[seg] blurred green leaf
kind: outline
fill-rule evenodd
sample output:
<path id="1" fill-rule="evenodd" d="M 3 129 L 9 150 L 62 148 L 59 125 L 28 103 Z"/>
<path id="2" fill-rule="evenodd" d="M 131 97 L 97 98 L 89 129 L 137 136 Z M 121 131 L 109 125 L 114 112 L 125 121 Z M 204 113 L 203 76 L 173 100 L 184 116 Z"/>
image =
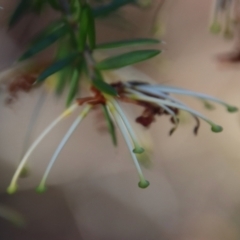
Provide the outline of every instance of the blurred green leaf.
<path id="1" fill-rule="evenodd" d="M 73 71 L 72 77 L 71 78 L 70 87 L 67 99 L 66 106 L 67 107 L 69 107 L 72 102 L 76 96 L 77 93 L 79 89 L 78 90 L 79 86 L 80 70 L 79 68 L 75 68 Z"/>
<path id="2" fill-rule="evenodd" d="M 71 12 L 73 16 L 73 17 L 76 21 L 79 17 L 81 12 L 81 5 L 79 0 L 70 0 L 70 6 Z"/>
<path id="3" fill-rule="evenodd" d="M 88 7 L 88 22 L 89 20 L 88 25 L 88 38 L 89 46 L 91 50 L 94 49 L 96 44 L 95 23 L 94 17 L 92 11 L 90 7 Z"/>
<path id="4" fill-rule="evenodd" d="M 80 17 L 80 27 L 79 34 L 78 49 L 81 51 L 83 51 L 85 47 L 86 43 L 87 36 L 89 24 L 89 14 L 88 7 L 86 6 L 84 6 L 81 12 Z"/>
<path id="5" fill-rule="evenodd" d="M 47 0 L 50 6 L 56 10 L 60 10 L 60 8 L 59 4 L 57 0 Z"/>
<path id="6" fill-rule="evenodd" d="M 59 71 L 68 65 L 76 59 L 79 54 L 80 53 L 73 53 L 64 58 L 59 60 L 54 63 L 44 71 L 41 73 L 37 80 L 37 82 L 40 82 L 44 80 L 50 76 L 51 75 Z"/>
<path id="7" fill-rule="evenodd" d="M 92 82 L 92 83 L 94 86 L 95 87 L 100 91 L 107 94 L 114 96 L 117 96 L 117 91 L 110 85 L 103 81 L 99 79 L 94 79 Z"/>
<path id="8" fill-rule="evenodd" d="M 117 146 L 117 139 L 115 130 L 115 126 L 110 116 L 107 108 L 106 105 L 102 105 L 102 107 L 106 121 L 107 121 L 108 129 L 112 139 L 114 146 Z"/>
<path id="9" fill-rule="evenodd" d="M 66 27 L 64 26 L 56 30 L 44 38 L 37 42 L 28 50 L 20 57 L 19 61 L 25 60 L 33 56 L 41 51 L 45 49 L 51 45 L 62 37 L 68 32 Z"/>
<path id="10" fill-rule="evenodd" d="M 55 91 L 58 96 L 60 96 L 63 92 L 67 82 L 68 82 L 72 74 L 72 70 L 71 67 L 65 67 L 65 68 L 58 72 L 58 77 Z"/>
<path id="11" fill-rule="evenodd" d="M 58 60 L 66 57 L 69 55 L 69 51 L 70 52 L 74 49 L 71 49 L 71 43 L 69 42 L 69 38 L 62 38 L 61 41 L 58 42 L 58 47 L 56 55 L 56 60 Z"/>
<path id="12" fill-rule="evenodd" d="M 34 44 L 44 39 L 45 38 L 53 32 L 58 29 L 65 26 L 63 25 L 65 24 L 62 19 L 57 19 L 59 20 L 56 20 L 51 23 L 45 28 L 36 35 L 31 42 L 33 44 Z"/>
<path id="13" fill-rule="evenodd" d="M 125 40 L 113 42 L 106 43 L 100 44 L 96 46 L 96 49 L 105 49 L 114 48 L 125 47 L 134 46 L 145 45 L 156 44 L 160 43 L 160 41 L 156 39 L 144 38 L 140 39 L 135 39 Z"/>
<path id="14" fill-rule="evenodd" d="M 21 228 L 24 227 L 25 227 L 26 223 L 24 218 L 23 217 L 23 216 L 9 208 L 5 206 L 1 205 L 0 206 L 0 217 L 10 222 L 16 226 Z"/>
<path id="15" fill-rule="evenodd" d="M 75 50 L 78 48 L 78 41 L 75 33 L 73 28 L 69 22 L 70 21 L 64 20 L 66 27 L 70 38 L 71 46 L 72 44 L 72 49 Z"/>
<path id="16" fill-rule="evenodd" d="M 66 67 L 59 71 L 57 75 L 57 82 L 55 91 L 58 96 L 60 96 L 62 93 L 65 87 L 67 82 L 71 76 L 71 72 L 72 72 L 71 66 L 66 66 Z M 56 56 L 56 60 L 62 59 L 68 56 L 68 55 L 71 50 L 70 42 L 67 40 L 69 39 L 61 39 L 63 40 L 59 42 L 59 47 Z"/>
<path id="17" fill-rule="evenodd" d="M 134 51 L 122 54 L 117 56 L 111 57 L 108 58 L 96 64 L 97 69 L 102 70 L 116 69 L 119 68 L 134 64 L 148 59 L 153 57 L 157 55 L 162 51 L 158 50 L 137 50 L 139 51 Z"/>
<path id="18" fill-rule="evenodd" d="M 132 3 L 136 0 L 113 0 L 108 4 L 104 4 L 101 6 L 97 7 L 93 9 L 93 13 L 94 17 L 100 17 L 105 16 L 119 9 L 119 8 L 131 3 Z"/>
<path id="19" fill-rule="evenodd" d="M 104 80 L 100 70 L 96 69 L 95 69 L 94 73 L 97 80 L 105 81 Z"/>
<path id="20" fill-rule="evenodd" d="M 15 10 L 10 18 L 8 25 L 9 25 L 9 28 L 12 28 L 24 15 L 25 14 L 28 12 L 31 6 L 31 0 L 21 0 Z"/>
<path id="21" fill-rule="evenodd" d="M 34 11 L 38 14 L 40 14 L 42 11 L 44 7 L 44 6 L 47 2 L 47 0 L 34 0 L 36 1 L 32 1 L 32 10 Z"/>

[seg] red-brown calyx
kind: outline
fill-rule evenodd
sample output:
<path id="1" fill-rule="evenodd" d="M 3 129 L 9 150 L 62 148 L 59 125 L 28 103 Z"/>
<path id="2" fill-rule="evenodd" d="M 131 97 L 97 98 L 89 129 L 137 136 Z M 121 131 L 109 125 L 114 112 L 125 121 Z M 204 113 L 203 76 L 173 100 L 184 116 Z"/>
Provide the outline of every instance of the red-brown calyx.
<path id="1" fill-rule="evenodd" d="M 78 97 L 77 101 L 79 105 L 84 105 L 82 104 L 87 103 L 92 105 L 105 104 L 106 101 L 104 97 L 101 92 L 97 89 L 93 87 L 91 87 L 91 90 L 94 94 L 95 95 L 91 97 L 79 98 Z"/>

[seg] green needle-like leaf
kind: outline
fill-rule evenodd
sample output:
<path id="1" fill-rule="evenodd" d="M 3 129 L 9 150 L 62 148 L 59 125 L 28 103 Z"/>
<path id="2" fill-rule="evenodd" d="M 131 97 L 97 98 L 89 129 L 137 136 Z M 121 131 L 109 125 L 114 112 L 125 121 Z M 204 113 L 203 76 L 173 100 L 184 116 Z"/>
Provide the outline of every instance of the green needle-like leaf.
<path id="1" fill-rule="evenodd" d="M 95 87 L 100 91 L 107 94 L 114 96 L 117 96 L 117 91 L 111 86 L 105 82 L 99 79 L 96 79 L 92 81 L 92 83 L 94 86 Z"/>
<path id="2" fill-rule="evenodd" d="M 122 54 L 117 56 L 111 57 L 108 58 L 96 64 L 97 69 L 102 70 L 116 69 L 119 68 L 134 64 L 148 59 L 153 57 L 159 54 L 162 51 L 156 50 L 137 50 L 139 51 L 134 51 Z"/>
<path id="3" fill-rule="evenodd" d="M 89 17 L 89 11 L 87 6 L 84 6 L 81 12 L 80 17 L 80 27 L 79 34 L 78 49 L 81 51 L 83 51 L 85 47 L 87 38 L 89 24 L 89 20 L 88 15 Z"/>
<path id="4" fill-rule="evenodd" d="M 28 12 L 31 6 L 31 0 L 21 0 L 18 5 L 14 12 L 10 18 L 9 23 L 9 28 L 12 28 L 24 15 L 24 14 Z"/>
<path id="5" fill-rule="evenodd" d="M 72 70 L 70 67 L 67 67 L 58 72 L 58 77 L 56 86 L 56 90 L 55 91 L 58 96 L 60 96 L 63 92 L 66 85 L 66 84 L 71 76 Z"/>
<path id="6" fill-rule="evenodd" d="M 70 39 L 69 43 L 71 44 L 73 50 L 74 48 L 74 50 L 78 49 L 78 40 L 75 33 L 73 28 L 69 22 L 70 21 L 64 20 L 67 30 L 68 35 Z"/>
<path id="7" fill-rule="evenodd" d="M 67 32 L 67 28 L 64 26 L 56 30 L 47 36 L 45 37 L 47 38 L 42 39 L 38 42 L 37 42 L 28 50 L 20 57 L 19 61 L 25 60 L 35 55 L 41 51 L 45 49 L 51 45 L 66 34 Z"/>
<path id="8" fill-rule="evenodd" d="M 143 39 L 135 39 L 125 40 L 113 42 L 106 43 L 100 44 L 96 46 L 96 49 L 107 49 L 123 47 L 127 47 L 143 45 L 158 44 L 162 41 L 157 40 L 159 39 L 141 38 Z"/>
<path id="9" fill-rule="evenodd" d="M 69 65 L 59 71 L 57 75 L 57 80 L 56 87 L 55 91 L 58 96 L 60 96 L 64 90 L 65 87 L 72 74 L 72 70 L 71 65 Z M 68 39 L 61 39 L 63 40 L 59 42 L 59 47 L 56 55 L 56 59 L 62 59 L 67 57 L 68 56 L 72 46 L 70 46 Z"/>
<path id="10" fill-rule="evenodd" d="M 88 7 L 88 38 L 89 46 L 91 50 L 95 48 L 96 43 L 95 22 L 94 17 L 92 11 L 90 7 Z"/>
<path id="11" fill-rule="evenodd" d="M 76 20 L 80 18 L 79 17 L 81 12 L 81 4 L 79 0 L 70 0 L 70 7 L 73 18 L 74 19 Z"/>
<path id="12" fill-rule="evenodd" d="M 69 93 L 67 98 L 66 107 L 69 107 L 76 96 L 77 92 L 78 92 L 79 84 L 80 72 L 79 68 L 75 68 L 73 71 L 72 77 L 71 79 Z"/>
<path id="13" fill-rule="evenodd" d="M 61 70 L 75 60 L 79 54 L 77 53 L 73 53 L 68 56 L 64 58 L 59 60 L 54 63 L 44 71 L 41 73 L 37 80 L 37 82 L 41 82 L 51 75 Z"/>
<path id="14" fill-rule="evenodd" d="M 51 34 L 58 29 L 62 28 L 63 26 L 64 28 L 64 24 L 65 24 L 62 19 L 57 19 L 59 20 L 54 21 L 51 23 L 45 28 L 37 34 L 36 35 L 31 42 L 32 45 L 33 43 L 33 45 L 43 40 Z"/>
<path id="15" fill-rule="evenodd" d="M 102 105 L 102 107 L 104 114 L 105 117 L 107 122 L 109 132 L 111 136 L 114 146 L 117 146 L 117 139 L 115 130 L 115 126 L 110 116 L 107 108 L 106 105 Z"/>
<path id="16" fill-rule="evenodd" d="M 94 17 L 98 17 L 105 16 L 117 10 L 121 7 L 123 7 L 123 6 L 134 2 L 136 0 L 113 0 L 109 2 L 111 3 L 105 4 L 102 5 L 102 6 L 94 8 L 93 11 Z"/>

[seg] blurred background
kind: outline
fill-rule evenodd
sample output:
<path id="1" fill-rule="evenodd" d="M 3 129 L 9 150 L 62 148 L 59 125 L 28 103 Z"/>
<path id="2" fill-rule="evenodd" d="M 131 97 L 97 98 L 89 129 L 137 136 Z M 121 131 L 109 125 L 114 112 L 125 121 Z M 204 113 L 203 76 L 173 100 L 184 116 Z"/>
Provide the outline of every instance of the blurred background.
<path id="1" fill-rule="evenodd" d="M 19 180 L 19 191 L 14 195 L 7 195 L 5 192 L 22 154 L 23 142 L 32 112 L 41 93 L 37 90 L 27 94 L 21 94 L 16 102 L 6 107 L 4 94 L 0 94 L 0 204 L 9 207 L 23 216 L 26 224 L 20 228 L 0 218 L 0 239 L 7 240 L 21 239 L 68 240 L 156 240 L 160 239 L 179 240 L 214 240 L 239 239 L 240 235 L 240 118 L 239 113 L 229 114 L 221 106 L 212 111 L 206 110 L 199 101 L 186 97 L 182 98 L 189 105 L 207 115 L 210 119 L 223 126 L 224 131 L 218 134 L 212 133 L 208 125 L 203 122 L 196 137 L 193 133 L 194 122 L 188 115 L 183 114 L 181 123 L 177 131 L 170 137 L 168 133 L 171 125 L 167 118 L 158 118 L 149 130 L 138 128 L 142 138 L 149 144 L 152 164 L 148 169 L 144 169 L 144 174 L 151 184 L 147 189 L 140 189 L 137 185 L 138 179 L 130 156 L 119 132 L 119 147 L 113 148 L 109 135 L 100 131 L 96 113 L 91 112 L 74 134 L 63 150 L 49 177 L 47 193 L 40 195 L 34 191 L 55 149 L 76 115 L 71 116 L 52 132 L 39 146 L 33 154 L 29 163 L 30 177 Z M 212 2 L 208 0 L 166 0 L 156 16 L 156 10 L 162 1 L 153 0 L 148 8 L 139 8 L 127 6 L 120 9 L 118 13 L 106 19 L 98 19 L 97 36 L 99 42 L 135 37 L 154 37 L 163 39 L 167 44 L 159 46 L 165 50 L 162 55 L 154 59 L 137 65 L 133 68 L 121 69 L 121 77 L 126 78 L 144 80 L 148 76 L 156 82 L 210 94 L 236 106 L 240 107 L 240 67 L 238 63 L 228 64 L 217 61 L 217 55 L 232 50 L 234 41 L 227 41 L 223 38 L 210 34 L 209 30 Z M 29 16 L 10 32 L 6 29 L 6 22 L 18 1 L 1 0 L 0 4 L 3 8 L 0 12 L 0 66 L 2 70 L 11 66 L 27 45 L 28 41 L 35 32 L 55 17 L 51 11 L 40 18 Z M 49 123 L 63 111 L 65 98 L 56 99 L 53 93 L 49 93 L 46 97 L 31 137 L 33 141 Z M 129 115 L 134 120 L 134 114 L 128 109 Z"/>

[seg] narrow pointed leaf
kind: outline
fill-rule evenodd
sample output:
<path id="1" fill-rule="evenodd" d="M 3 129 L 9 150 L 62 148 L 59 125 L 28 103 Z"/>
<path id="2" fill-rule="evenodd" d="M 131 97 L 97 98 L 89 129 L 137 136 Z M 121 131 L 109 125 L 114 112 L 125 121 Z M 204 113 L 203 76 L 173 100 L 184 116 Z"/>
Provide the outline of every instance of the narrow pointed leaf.
<path id="1" fill-rule="evenodd" d="M 41 82 L 47 78 L 51 75 L 59 71 L 68 65 L 76 59 L 79 54 L 77 53 L 73 53 L 68 56 L 64 58 L 59 60 L 54 63 L 44 71 L 41 73 L 37 80 L 37 82 Z"/>
<path id="2" fill-rule="evenodd" d="M 104 81 L 104 79 L 102 75 L 100 70 L 96 69 L 95 68 L 94 74 L 95 72 L 95 78 L 98 80 Z"/>
<path id="3" fill-rule="evenodd" d="M 67 82 L 68 82 L 71 76 L 72 71 L 70 67 L 69 67 L 62 69 L 58 74 L 58 78 L 56 86 L 56 91 L 55 91 L 58 96 L 60 96 L 63 92 Z"/>
<path id="4" fill-rule="evenodd" d="M 67 32 L 67 30 L 65 26 L 62 27 L 56 30 L 47 36 L 45 37 L 47 38 L 42 39 L 38 42 L 36 43 L 20 57 L 19 61 L 25 60 L 35 55 L 41 51 L 45 49 L 54 43 L 59 39 L 64 36 Z"/>
<path id="5" fill-rule="evenodd" d="M 64 26 L 64 23 L 62 19 L 57 19 L 59 20 L 54 21 L 51 23 L 39 33 L 35 36 L 31 42 L 33 44 L 34 44 L 42 40 L 48 36 L 48 35 L 52 34 L 55 30 L 59 29 Z"/>
<path id="6" fill-rule="evenodd" d="M 72 15 L 75 20 L 79 19 L 79 18 L 81 11 L 81 5 L 79 0 L 71 0 L 70 3 L 70 7 Z"/>
<path id="7" fill-rule="evenodd" d="M 88 7 L 88 38 L 89 46 L 91 50 L 94 49 L 96 44 L 95 23 L 94 17 L 92 11 L 90 7 Z"/>
<path id="8" fill-rule="evenodd" d="M 100 70 L 104 70 L 115 69 L 123 67 L 130 65 L 146 60 L 155 56 L 159 54 L 162 51 L 156 50 L 137 50 L 139 51 L 134 51 L 122 54 L 117 56 L 111 57 L 108 58 L 96 64 L 96 67 Z"/>
<path id="9" fill-rule="evenodd" d="M 57 76 L 57 80 L 55 92 L 58 96 L 60 96 L 64 90 L 65 86 L 72 74 L 70 73 L 72 72 L 71 65 L 69 65 L 67 66 L 58 72 Z M 56 57 L 56 59 L 61 59 L 66 58 L 69 54 L 70 49 L 71 51 L 70 42 L 68 41 L 66 41 L 66 39 L 61 39 L 63 40 L 59 42 L 59 48 Z"/>
<path id="10" fill-rule="evenodd" d="M 67 32 L 70 39 L 70 41 L 69 41 L 72 46 L 72 49 L 76 50 L 77 48 L 78 50 L 78 40 L 75 33 L 73 28 L 69 22 L 70 21 L 64 20 L 66 28 L 67 28 Z"/>
<path id="11" fill-rule="evenodd" d="M 107 108 L 106 105 L 102 105 L 102 107 L 106 121 L 107 121 L 108 129 L 112 139 L 114 146 L 117 146 L 117 139 L 115 130 L 115 126 L 110 116 Z"/>
<path id="12" fill-rule="evenodd" d="M 88 7 L 86 6 L 84 6 L 81 12 L 80 17 L 80 27 L 79 36 L 78 49 L 81 51 L 83 51 L 85 47 L 87 38 L 88 28 L 89 21 L 88 16 Z"/>
<path id="13" fill-rule="evenodd" d="M 9 28 L 12 28 L 24 15 L 24 14 L 28 12 L 31 6 L 31 0 L 21 0 L 18 5 L 14 12 L 10 18 L 9 23 Z"/>
<path id="14" fill-rule="evenodd" d="M 117 96 L 117 91 L 111 86 L 105 82 L 101 80 L 97 79 L 96 79 L 92 81 L 92 83 L 94 86 L 95 87 L 100 91 L 107 94 L 114 96 Z"/>
<path id="15" fill-rule="evenodd" d="M 103 4 L 102 6 L 94 8 L 93 11 L 94 17 L 98 17 L 105 16 L 119 9 L 119 8 L 131 3 L 132 3 L 136 0 L 112 0 L 114 1 L 109 1 L 111 2 L 107 4 Z"/>
<path id="16" fill-rule="evenodd" d="M 67 99 L 66 106 L 69 107 L 76 96 L 77 93 L 79 89 L 78 90 L 79 86 L 80 70 L 77 68 L 76 67 L 73 71 L 72 78 L 71 77 L 70 87 Z"/>
<path id="17" fill-rule="evenodd" d="M 157 44 L 161 42 L 157 39 L 144 38 L 140 39 L 135 39 L 125 40 L 113 42 L 106 43 L 100 44 L 96 46 L 96 49 L 109 49 L 113 48 L 126 47 L 137 46 L 144 45 Z"/>

